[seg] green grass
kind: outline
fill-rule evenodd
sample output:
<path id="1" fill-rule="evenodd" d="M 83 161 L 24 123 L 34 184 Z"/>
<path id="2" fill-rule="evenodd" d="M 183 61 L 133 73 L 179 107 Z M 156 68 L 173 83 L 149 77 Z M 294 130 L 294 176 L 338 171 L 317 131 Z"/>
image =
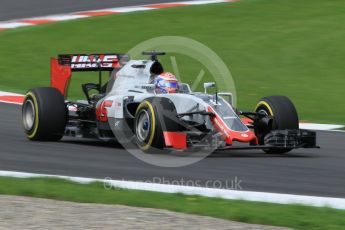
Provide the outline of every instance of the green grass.
<path id="1" fill-rule="evenodd" d="M 10 30 L 0 33 L 0 89 L 20 92 L 24 92 L 29 88 L 49 84 L 49 57 L 62 53 L 114 52 L 125 52 L 142 41 L 159 36 L 183 36 L 197 40 L 214 50 L 230 68 L 236 84 L 239 108 L 252 109 L 260 97 L 279 94 L 290 96 L 296 105 L 301 119 L 328 123 L 345 123 L 345 102 L 344 98 L 345 74 L 344 62 L 345 54 L 344 38 L 345 34 L 345 5 L 343 0 L 334 0 L 330 1 L 320 0 L 243 0 L 236 3 L 166 9 L 154 11 L 115 15 Z M 182 75 L 190 81 L 198 74 L 199 63 L 186 61 L 186 57 L 178 57 L 177 61 Z M 92 78 L 78 74 L 73 80 L 71 96 L 76 97 L 80 96 L 79 84 Z"/>
<path id="2" fill-rule="evenodd" d="M 251 202 L 236 200 L 226 200 L 218 198 L 209 198 L 197 196 L 188 196 L 180 194 L 171 194 L 133 190 L 119 190 L 121 189 L 105 190 L 102 183 L 95 183 L 84 185 L 59 179 L 50 178 L 21 179 L 4 177 L 0 177 L 0 194 L 16 195 L 36 197 L 87 203 L 118 204 L 131 206 L 157 208 L 186 213 L 202 215 L 243 222 L 260 224 L 291 227 L 298 229 L 325 229 L 329 230 L 336 229 L 342 229 L 345 224 L 345 211 L 328 208 L 320 208 L 297 205 L 284 205 L 256 202 Z"/>

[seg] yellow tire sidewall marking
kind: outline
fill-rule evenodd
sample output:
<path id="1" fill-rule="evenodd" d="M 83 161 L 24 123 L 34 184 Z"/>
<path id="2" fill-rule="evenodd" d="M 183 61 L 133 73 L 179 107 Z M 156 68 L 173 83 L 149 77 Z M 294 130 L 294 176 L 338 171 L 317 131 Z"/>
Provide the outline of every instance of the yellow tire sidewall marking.
<path id="1" fill-rule="evenodd" d="M 38 105 L 36 97 L 32 92 L 30 92 L 26 94 L 26 97 L 30 96 L 32 99 L 34 103 L 35 111 L 35 123 L 34 128 L 31 134 L 28 135 L 28 138 L 32 139 L 37 133 L 39 122 Z"/>
<path id="2" fill-rule="evenodd" d="M 265 106 L 269 111 L 271 116 L 274 116 L 273 111 L 271 107 L 267 102 L 263 101 L 259 101 L 259 102 L 256 107 L 255 110 L 255 111 L 261 106 Z"/>
<path id="3" fill-rule="evenodd" d="M 139 147 L 143 150 L 147 150 L 152 144 L 154 137 L 156 124 L 155 126 L 155 114 L 154 109 L 152 105 L 149 101 L 143 101 L 138 107 L 136 113 L 137 114 L 139 110 L 143 108 L 146 104 L 151 113 L 151 117 L 152 123 L 150 127 L 151 131 L 150 136 L 148 142 L 148 143 L 144 144 L 146 145 Z"/>

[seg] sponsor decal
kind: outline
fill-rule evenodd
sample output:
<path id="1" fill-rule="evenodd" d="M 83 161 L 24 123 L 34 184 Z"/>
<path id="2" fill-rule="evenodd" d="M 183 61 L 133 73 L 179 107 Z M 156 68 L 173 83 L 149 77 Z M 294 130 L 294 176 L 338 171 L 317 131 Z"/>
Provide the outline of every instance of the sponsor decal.
<path id="1" fill-rule="evenodd" d="M 98 68 L 100 64 L 101 69 L 102 68 L 113 68 L 117 66 L 118 64 L 118 59 L 117 55 L 75 55 L 71 57 L 72 62 L 71 67 L 73 69 L 81 69 L 94 68 Z"/>
<path id="2" fill-rule="evenodd" d="M 116 121 L 114 125 L 115 127 L 119 127 L 120 126 L 120 122 L 122 121 L 117 120 L 119 121 Z"/>

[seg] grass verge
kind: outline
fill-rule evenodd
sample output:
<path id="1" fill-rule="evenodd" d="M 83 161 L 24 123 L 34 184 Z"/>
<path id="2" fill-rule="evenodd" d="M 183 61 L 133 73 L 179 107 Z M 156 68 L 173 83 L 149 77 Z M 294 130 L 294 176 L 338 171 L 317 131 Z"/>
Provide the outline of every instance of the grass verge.
<path id="1" fill-rule="evenodd" d="M 296 205 L 284 205 L 256 202 L 250 202 L 238 200 L 227 200 L 216 198 L 209 198 L 197 196 L 190 196 L 179 194 L 171 194 L 133 190 L 105 190 L 102 183 L 94 183 L 86 185 L 76 183 L 60 179 L 50 178 L 41 178 L 23 179 L 4 177 L 0 177 L 0 194 L 27 196 L 86 203 L 117 204 L 132 206 L 164 209 L 179 212 L 202 215 L 231 220 L 250 223 L 289 227 L 297 229 L 342 229 L 345 224 L 345 211 L 332 209 L 327 207 L 321 208 Z"/>
<path id="2" fill-rule="evenodd" d="M 207 5 L 165 9 L 154 11 L 104 16 L 74 21 L 8 30 L 0 33 L 0 90 L 23 92 L 32 87 L 49 85 L 49 57 L 62 53 L 126 52 L 139 43 L 148 39 L 165 35 L 182 36 L 194 39 L 206 45 L 216 52 L 230 68 L 236 84 L 239 109 L 251 109 L 262 96 L 280 94 L 289 96 L 296 104 L 301 119 L 318 122 L 331 123 L 345 123 L 345 101 L 343 100 L 345 80 L 345 69 L 342 64 L 345 57 L 345 47 L 343 43 L 345 33 L 344 26 L 345 16 L 343 0 L 326 1 L 322 0 L 309 1 L 305 0 L 243 0 L 235 3 Z M 197 62 L 192 62 L 182 57 L 177 57 L 180 73 L 185 81 L 192 82 L 201 70 Z M 71 97 L 81 96 L 80 83 L 95 80 L 97 78 L 78 74 L 72 81 Z M 164 61 L 169 65 L 170 59 L 165 57 Z M 209 77 L 207 72 L 204 81 Z"/>

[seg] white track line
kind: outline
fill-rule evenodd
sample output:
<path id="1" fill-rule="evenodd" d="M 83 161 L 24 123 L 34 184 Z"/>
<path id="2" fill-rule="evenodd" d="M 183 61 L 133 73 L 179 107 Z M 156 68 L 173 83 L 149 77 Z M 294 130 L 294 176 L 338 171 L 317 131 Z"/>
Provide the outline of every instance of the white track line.
<path id="1" fill-rule="evenodd" d="M 117 8 L 113 8 L 100 10 L 103 11 L 109 11 L 119 13 L 126 13 L 140 11 L 154 10 L 156 8 L 142 7 L 119 7 Z"/>
<path id="2" fill-rule="evenodd" d="M 344 127 L 343 125 L 327 124 L 323 124 L 307 123 L 300 123 L 300 127 L 301 129 L 316 130 L 324 131 L 327 130 L 331 130 L 340 129 Z"/>
<path id="3" fill-rule="evenodd" d="M 101 179 L 78 177 L 73 177 L 57 175 L 40 174 L 9 171 L 0 171 L 0 176 L 6 177 L 23 178 L 31 178 L 54 177 L 68 180 L 79 183 L 86 184 L 93 182 L 98 182 L 105 183 L 109 186 L 116 188 L 140 190 L 167 193 L 182 193 L 188 195 L 198 195 L 208 197 L 214 197 L 233 200 L 241 200 L 263 202 L 282 204 L 296 204 L 320 207 L 329 207 L 337 209 L 345 209 L 345 199 L 341 198 L 322 197 L 286 194 L 272 193 L 261 192 L 243 191 L 210 188 L 175 185 L 159 184 L 151 183 L 130 181 Z"/>
<path id="4" fill-rule="evenodd" d="M 217 3 L 230 2 L 232 1 L 216 0 L 201 0 L 197 1 L 191 1 L 175 2 L 178 3 L 190 5 L 197 5 L 210 4 Z"/>
<path id="5" fill-rule="evenodd" d="M 0 96 L 25 96 L 22 94 L 14 93 L 2 91 L 0 91 Z"/>
<path id="6" fill-rule="evenodd" d="M 90 16 L 82 15 L 51 15 L 53 16 L 49 16 L 38 18 L 38 20 L 47 20 L 58 21 L 56 22 L 61 21 L 65 21 L 78 19 L 85 18 L 89 17 Z M 37 21 L 37 18 L 36 19 Z"/>
<path id="7" fill-rule="evenodd" d="M 9 23 L 3 22 L 5 23 L 0 23 L 0 29 L 12 29 L 20 27 L 29 26 L 33 25 L 30 23 L 13 22 L 7 22 Z"/>

